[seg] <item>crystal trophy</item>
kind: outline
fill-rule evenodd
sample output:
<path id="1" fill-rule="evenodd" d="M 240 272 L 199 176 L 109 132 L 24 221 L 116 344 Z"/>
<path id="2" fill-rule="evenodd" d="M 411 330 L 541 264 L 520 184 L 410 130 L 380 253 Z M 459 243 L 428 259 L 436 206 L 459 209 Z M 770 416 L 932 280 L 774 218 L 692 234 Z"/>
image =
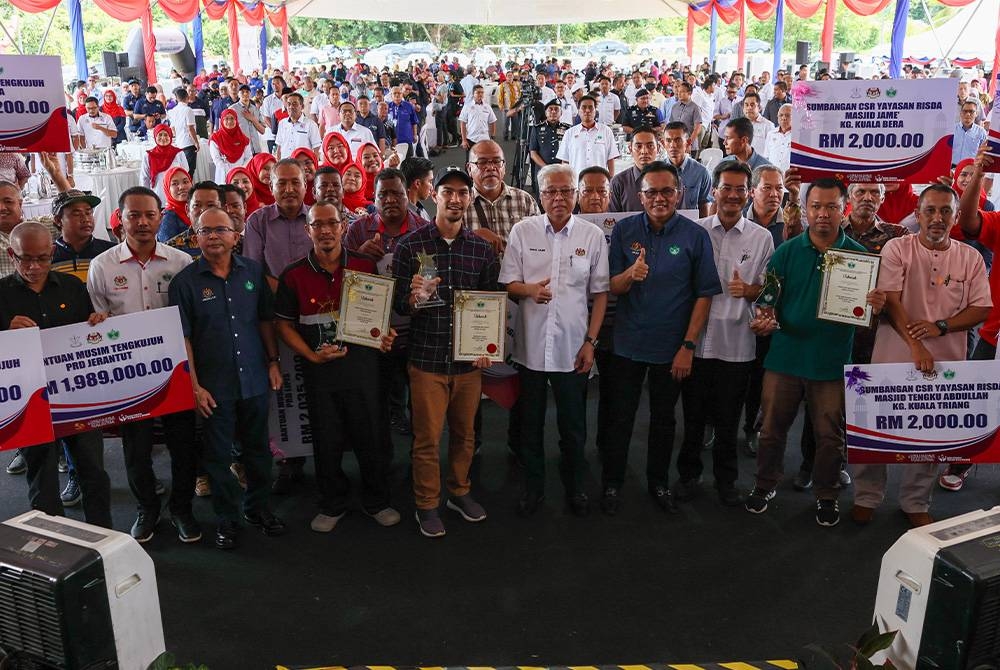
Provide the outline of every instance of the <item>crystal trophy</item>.
<path id="1" fill-rule="evenodd" d="M 759 317 L 763 317 L 776 320 L 776 308 L 781 291 L 781 284 L 774 270 L 769 270 L 765 272 L 763 285 L 760 293 L 758 297 L 750 306 L 750 320 L 753 321 Z"/>
<path id="2" fill-rule="evenodd" d="M 438 275 L 438 269 L 434 257 L 426 253 L 418 253 L 417 258 L 419 265 L 418 274 L 426 280 L 434 280 Z M 425 290 L 419 291 L 414 307 L 418 309 L 441 306 L 446 304 L 439 294 L 436 286 L 431 293 Z"/>

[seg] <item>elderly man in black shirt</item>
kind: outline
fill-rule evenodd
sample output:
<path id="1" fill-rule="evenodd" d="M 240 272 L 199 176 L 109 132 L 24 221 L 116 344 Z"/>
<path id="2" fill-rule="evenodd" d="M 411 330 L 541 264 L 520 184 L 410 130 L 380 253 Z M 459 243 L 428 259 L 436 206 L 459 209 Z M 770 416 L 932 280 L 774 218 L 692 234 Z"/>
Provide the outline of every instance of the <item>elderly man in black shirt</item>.
<path id="1" fill-rule="evenodd" d="M 0 279 L 0 330 L 37 327 L 43 329 L 68 325 L 86 321 L 92 326 L 105 320 L 107 314 L 95 313 L 85 284 L 74 276 L 51 271 L 53 241 L 48 227 L 36 220 L 19 223 L 11 232 L 8 253 L 14 264 L 14 272 Z M 89 431 L 64 438 L 74 461 L 83 495 L 83 508 L 87 523 L 111 528 L 110 480 L 103 467 L 103 443 L 100 431 Z M 20 450 L 27 466 L 30 507 L 52 515 L 63 515 L 63 507 L 60 497 L 58 473 L 59 449 L 54 441 Z"/>

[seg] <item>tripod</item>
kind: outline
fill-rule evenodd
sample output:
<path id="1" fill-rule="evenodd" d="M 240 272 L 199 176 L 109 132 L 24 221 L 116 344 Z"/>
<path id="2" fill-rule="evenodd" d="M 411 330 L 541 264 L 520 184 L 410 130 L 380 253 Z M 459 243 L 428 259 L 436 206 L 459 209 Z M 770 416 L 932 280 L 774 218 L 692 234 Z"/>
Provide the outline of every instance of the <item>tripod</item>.
<path id="1" fill-rule="evenodd" d="M 531 129 L 535 127 L 536 121 L 535 101 L 533 96 L 522 96 L 518 132 L 516 157 L 511 172 L 511 184 L 516 187 L 522 189 L 531 182 L 532 176 L 529 141 Z"/>

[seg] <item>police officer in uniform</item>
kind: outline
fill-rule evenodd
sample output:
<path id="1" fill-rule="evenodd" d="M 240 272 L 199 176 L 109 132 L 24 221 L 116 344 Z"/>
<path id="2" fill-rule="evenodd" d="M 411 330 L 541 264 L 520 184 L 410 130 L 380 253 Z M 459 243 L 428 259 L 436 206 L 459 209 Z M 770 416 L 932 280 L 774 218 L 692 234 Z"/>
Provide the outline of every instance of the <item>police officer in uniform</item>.
<path id="1" fill-rule="evenodd" d="M 630 136 L 632 129 L 647 125 L 659 134 L 662 129 L 664 120 L 661 111 L 649 103 L 650 92 L 645 88 L 639 88 L 636 93 L 636 104 L 629 107 L 624 116 L 623 125 Z"/>
<path id="2" fill-rule="evenodd" d="M 562 107 L 558 99 L 552 99 L 544 107 L 545 121 L 532 128 L 530 132 L 529 146 L 532 163 L 532 184 L 537 195 L 537 181 L 535 177 L 539 169 L 547 165 L 561 162 L 556 156 L 561 142 L 565 133 L 571 126 L 560 121 Z"/>

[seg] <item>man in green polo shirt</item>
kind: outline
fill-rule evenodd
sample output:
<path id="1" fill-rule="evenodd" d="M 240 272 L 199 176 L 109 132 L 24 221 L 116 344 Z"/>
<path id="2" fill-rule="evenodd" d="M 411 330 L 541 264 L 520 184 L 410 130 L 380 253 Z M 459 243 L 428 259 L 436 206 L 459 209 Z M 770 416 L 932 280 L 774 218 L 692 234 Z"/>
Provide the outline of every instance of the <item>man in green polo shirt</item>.
<path id="1" fill-rule="evenodd" d="M 843 366 L 851 361 L 854 326 L 817 319 L 825 252 L 830 248 L 864 252 L 865 248 L 847 237 L 842 228 L 847 189 L 838 180 L 820 179 L 810 184 L 806 197 L 807 231 L 781 245 L 772 257 L 767 269 L 780 280 L 781 290 L 774 314 L 757 316 L 750 324 L 757 336 L 773 333 L 770 350 L 764 362 L 765 372 L 762 391 L 764 417 L 758 452 L 756 483 L 745 505 L 749 512 L 759 514 L 765 512 L 783 473 L 783 463 L 788 431 L 796 417 L 800 403 L 805 400 L 813 425 L 817 447 L 812 477 L 817 501 L 816 520 L 820 526 L 833 526 L 839 522 L 838 491 L 839 475 L 845 447 Z M 885 293 L 876 289 L 867 294 L 867 302 L 877 315 L 885 303 Z"/>

